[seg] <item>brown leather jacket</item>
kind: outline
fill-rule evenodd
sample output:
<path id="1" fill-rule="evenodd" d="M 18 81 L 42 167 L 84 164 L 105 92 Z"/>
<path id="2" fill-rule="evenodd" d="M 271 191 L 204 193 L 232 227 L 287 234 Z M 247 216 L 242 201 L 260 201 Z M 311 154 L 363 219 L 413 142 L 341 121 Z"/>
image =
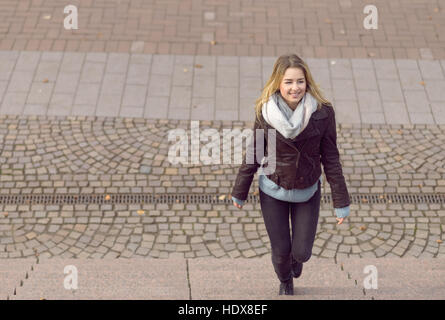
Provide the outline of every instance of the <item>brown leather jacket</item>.
<path id="1" fill-rule="evenodd" d="M 303 189 L 311 186 L 318 180 L 321 174 L 321 162 L 327 179 L 330 185 L 334 208 L 342 208 L 351 204 L 341 165 L 336 141 L 337 139 L 335 113 L 333 107 L 324 105 L 313 113 L 306 128 L 294 139 L 285 138 L 276 129 L 276 164 L 275 173 L 266 176 L 272 181 L 285 189 Z M 243 162 L 239 170 L 231 195 L 241 200 L 246 200 L 254 176 L 261 164 L 261 159 L 257 160 L 256 153 L 257 143 L 255 129 L 264 129 L 264 154 L 267 155 L 268 130 L 273 128 L 261 117 L 260 121 L 255 119 L 252 143 L 254 143 L 255 160 L 253 164 L 247 164 L 245 155 L 243 155 Z"/>

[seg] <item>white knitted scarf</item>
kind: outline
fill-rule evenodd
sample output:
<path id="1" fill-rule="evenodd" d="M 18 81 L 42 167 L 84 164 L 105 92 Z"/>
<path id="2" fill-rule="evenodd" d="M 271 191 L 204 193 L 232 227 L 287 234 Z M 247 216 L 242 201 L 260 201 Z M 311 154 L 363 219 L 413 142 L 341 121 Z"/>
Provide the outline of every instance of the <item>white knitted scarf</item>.
<path id="1" fill-rule="evenodd" d="M 313 112 L 316 111 L 318 103 L 316 99 L 307 91 L 294 111 L 287 104 L 278 91 L 272 95 L 267 103 L 263 104 L 262 114 L 266 122 L 278 131 L 286 138 L 293 139 L 305 129 Z"/>

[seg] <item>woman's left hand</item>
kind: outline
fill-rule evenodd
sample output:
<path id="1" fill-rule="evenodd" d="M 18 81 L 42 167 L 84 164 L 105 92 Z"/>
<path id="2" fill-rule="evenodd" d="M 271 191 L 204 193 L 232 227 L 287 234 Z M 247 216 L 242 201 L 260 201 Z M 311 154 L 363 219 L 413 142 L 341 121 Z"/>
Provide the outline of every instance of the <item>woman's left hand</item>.
<path id="1" fill-rule="evenodd" d="M 343 223 L 343 221 L 347 218 L 337 218 L 335 219 L 339 222 L 337 224 L 339 225 Z"/>

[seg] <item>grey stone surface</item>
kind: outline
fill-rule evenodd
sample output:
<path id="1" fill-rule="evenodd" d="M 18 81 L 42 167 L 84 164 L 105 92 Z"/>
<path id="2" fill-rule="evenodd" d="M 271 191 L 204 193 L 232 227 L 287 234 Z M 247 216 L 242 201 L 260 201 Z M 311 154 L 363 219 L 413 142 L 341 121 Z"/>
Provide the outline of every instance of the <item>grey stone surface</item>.
<path id="1" fill-rule="evenodd" d="M 34 77 L 34 81 L 38 82 L 47 80 L 49 82 L 54 82 L 57 78 L 58 71 L 60 63 L 59 61 L 53 61 L 49 60 L 51 61 L 41 61 L 39 64 Z"/>
<path id="2" fill-rule="evenodd" d="M 390 124 L 400 124 L 409 123 L 409 119 L 405 104 L 402 102 L 397 102 L 383 101 L 383 108 L 385 115 L 386 122 Z"/>
<path id="3" fill-rule="evenodd" d="M 72 52 L 65 52 L 61 63 L 60 70 L 59 72 L 64 73 L 79 73 L 82 68 L 83 62 L 84 64 L 85 55 L 84 53 Z"/>
<path id="4" fill-rule="evenodd" d="M 444 80 L 444 75 L 440 65 L 440 62 L 436 60 L 437 61 L 425 61 L 421 60 L 417 63 L 419 63 L 419 67 L 422 74 L 423 79 L 428 80 Z"/>
<path id="5" fill-rule="evenodd" d="M 336 99 L 336 103 L 334 108 L 335 110 L 337 119 L 344 119 L 345 122 L 350 123 L 360 123 L 361 121 L 360 117 L 360 113 L 357 101 L 355 100 L 342 100 Z"/>
<path id="6" fill-rule="evenodd" d="M 35 265 L 35 259 L 29 258 L 27 259 L 0 259 L 0 299 L 3 300 L 9 299 L 13 299 L 15 290 L 17 292 L 18 288 L 22 286 L 32 273 L 31 267 Z"/>
<path id="7" fill-rule="evenodd" d="M 182 258 L 110 259 L 61 259 L 13 259 L 1 260 L 0 265 L 2 299 L 20 300 L 107 299 L 146 299 L 239 300 L 287 299 L 306 300 L 392 300 L 410 299 L 419 300 L 442 299 L 444 295 L 444 259 L 404 258 L 354 258 L 338 257 L 334 259 L 312 258 L 304 264 L 302 274 L 298 279 L 294 279 L 294 296 L 278 296 L 279 281 L 273 269 L 270 254 L 260 258 Z M 71 283 L 73 266 L 77 272 L 77 289 L 70 288 Z"/>
<path id="8" fill-rule="evenodd" d="M 383 110 L 380 95 L 378 90 L 358 90 L 357 93 L 358 101 L 360 110 L 360 114 L 373 113 L 383 113 Z"/>
<path id="9" fill-rule="evenodd" d="M 334 83 L 340 83 L 344 83 L 348 85 L 349 84 L 348 80 L 343 82 L 337 80 L 339 79 L 351 79 L 353 78 L 352 67 L 351 63 L 349 59 L 332 59 L 328 61 L 329 66 L 331 75 Z M 335 88 L 335 84 L 334 85 Z"/>
<path id="10" fill-rule="evenodd" d="M 125 53 L 109 53 L 108 58 L 106 66 L 106 73 L 126 73 L 127 71 L 130 55 Z"/>
<path id="11" fill-rule="evenodd" d="M 430 101 L 439 101 L 443 103 L 445 103 L 445 81 L 443 80 L 431 80 L 429 81 L 425 81 L 425 88 Z"/>
<path id="12" fill-rule="evenodd" d="M 417 67 L 415 68 L 411 68 L 407 69 L 403 68 L 399 69 L 399 73 L 403 90 L 409 91 L 414 90 L 424 90 L 424 86 L 422 84 L 423 79 L 419 69 Z"/>
<path id="13" fill-rule="evenodd" d="M 184 259 L 172 259 L 165 260 L 157 259 L 58 259 L 42 259 L 34 266 L 34 270 L 29 278 L 25 280 L 23 286 L 18 288 L 15 296 L 10 299 L 33 300 L 47 299 L 45 300 L 84 299 L 177 299 L 181 300 L 189 298 L 186 263 Z M 65 266 L 74 266 L 77 270 L 77 289 L 65 289 L 65 283 L 69 285 L 74 283 L 64 279 L 74 274 L 70 270 L 65 270 Z"/>
<path id="14" fill-rule="evenodd" d="M 386 79 L 391 80 L 397 80 L 399 79 L 395 62 L 394 60 L 386 59 L 378 59 L 374 60 L 373 60 L 375 68 L 375 72 L 377 77 L 377 79 L 382 80 Z"/>
<path id="15" fill-rule="evenodd" d="M 11 54 L 0 52 L 6 58 L 1 68 L 0 84 L 1 113 L 7 114 L 44 115 L 94 115 L 98 116 L 160 118 L 207 120 L 253 120 L 253 106 L 270 74 L 275 61 L 275 57 L 162 55 L 114 53 L 83 53 L 69 52 L 61 53 L 24 51 Z M 338 113 L 338 123 L 383 123 L 438 124 L 443 123 L 440 114 L 428 108 L 445 101 L 444 75 L 439 61 L 430 60 L 388 59 L 323 59 L 307 58 L 313 77 L 327 98 L 344 111 Z M 75 94 L 74 107 L 68 111 L 71 102 L 62 103 L 59 108 L 55 104 L 62 98 L 53 96 L 61 93 Z M 161 101 L 161 105 L 168 104 L 167 108 L 158 109 L 150 107 L 152 101 Z M 23 93 L 28 101 L 26 108 L 22 96 L 15 93 Z M 401 118 L 396 117 L 401 111 Z"/>
<path id="16" fill-rule="evenodd" d="M 378 82 L 382 100 L 385 102 L 402 102 L 403 104 L 403 95 L 401 90 L 400 83 L 398 80 L 386 79 L 382 79 Z"/>
<path id="17" fill-rule="evenodd" d="M 33 71 L 17 71 L 17 68 L 16 70 L 12 75 L 9 84 L 8 88 L 8 92 L 27 92 L 30 90 L 34 73 Z"/>
<path id="18" fill-rule="evenodd" d="M 442 300 L 445 296 L 445 271 L 443 259 L 419 259 L 413 258 L 380 258 L 349 259 L 344 262 L 345 267 L 345 271 L 350 273 L 353 279 L 357 279 L 360 286 L 365 288 L 367 298 L 372 298 L 376 300 Z M 377 288 L 369 288 L 371 272 L 366 266 L 375 266 L 376 282 Z"/>
<path id="19" fill-rule="evenodd" d="M 4 95 L 0 111 L 1 113 L 6 114 L 13 114 L 18 115 L 22 113 L 23 113 L 24 108 L 26 101 L 27 95 L 26 93 L 18 92 L 8 92 Z"/>
<path id="20" fill-rule="evenodd" d="M 42 53 L 37 51 L 23 51 L 19 53 L 18 59 L 14 69 L 17 71 L 29 71 L 34 72 L 37 67 Z"/>
<path id="21" fill-rule="evenodd" d="M 77 89 L 78 83 L 80 77 L 80 73 L 70 73 L 60 72 L 58 75 L 55 86 L 54 91 L 56 93 L 70 93 L 74 94 L 75 93 Z"/>
<path id="22" fill-rule="evenodd" d="M 295 296 L 277 296 L 279 283 L 272 266 L 270 254 L 262 258 L 246 259 L 217 259 L 202 258 L 189 260 L 191 292 L 192 299 L 200 300 L 217 299 L 225 300 L 240 299 L 298 299 L 321 299 L 325 300 L 336 299 L 362 299 L 361 293 L 340 269 L 339 265 L 336 265 L 332 259 L 310 259 L 304 266 L 302 276 L 294 280 Z"/>
<path id="23" fill-rule="evenodd" d="M 355 86 L 358 91 L 362 90 L 363 91 L 377 91 L 378 89 L 376 77 L 373 70 L 372 69 L 354 68 L 353 70 L 354 74 Z M 360 96 L 358 96 L 358 97 L 360 101 Z"/>
<path id="24" fill-rule="evenodd" d="M 333 88 L 334 98 L 336 101 L 341 100 L 355 100 L 357 99 L 353 81 L 351 80 L 340 79 L 336 79 L 333 83 Z"/>

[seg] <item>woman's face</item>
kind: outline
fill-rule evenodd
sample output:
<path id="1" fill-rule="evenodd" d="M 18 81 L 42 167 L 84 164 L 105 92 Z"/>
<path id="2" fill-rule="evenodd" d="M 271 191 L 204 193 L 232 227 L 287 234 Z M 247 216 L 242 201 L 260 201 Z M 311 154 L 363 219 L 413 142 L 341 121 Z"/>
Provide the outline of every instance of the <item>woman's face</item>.
<path id="1" fill-rule="evenodd" d="M 303 71 L 299 68 L 288 68 L 285 72 L 283 79 L 280 85 L 280 92 L 282 96 L 289 106 L 293 109 L 295 109 L 300 101 L 304 95 L 306 91 L 306 80 Z"/>

